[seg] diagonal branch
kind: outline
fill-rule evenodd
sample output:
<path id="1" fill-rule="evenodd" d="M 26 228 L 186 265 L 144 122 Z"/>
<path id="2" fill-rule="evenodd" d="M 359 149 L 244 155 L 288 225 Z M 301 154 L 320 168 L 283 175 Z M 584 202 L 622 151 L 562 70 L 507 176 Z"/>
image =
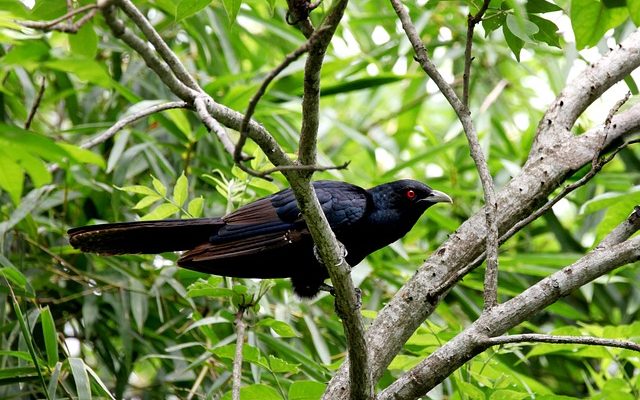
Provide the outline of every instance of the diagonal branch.
<path id="1" fill-rule="evenodd" d="M 475 26 L 480 22 L 490 3 L 490 0 L 483 0 L 483 4 L 477 13 L 474 15 L 469 14 L 467 20 L 467 30 L 464 60 L 463 85 L 463 94 L 462 103 L 468 107 L 469 107 L 469 94 L 470 72 L 471 63 L 474 59 L 471 55 Z"/>
<path id="2" fill-rule="evenodd" d="M 610 233 L 604 241 L 610 246 L 597 246 L 593 251 L 574 263 L 540 281 L 512 299 L 485 312 L 470 326 L 433 353 L 411 370 L 404 374 L 380 394 L 379 400 L 397 400 L 417 398 L 425 394 L 470 359 L 492 345 L 490 338 L 501 335 L 578 288 L 619 267 L 640 260 L 640 236 L 627 240 L 629 236 L 617 234 L 622 230 L 630 235 L 640 229 L 640 207 L 636 207 L 631 216 Z"/>
<path id="3" fill-rule="evenodd" d="M 105 1 L 99 2 L 95 4 L 89 4 L 70 11 L 64 15 L 50 21 L 19 21 L 20 25 L 30 28 L 45 31 L 56 31 L 68 33 L 77 33 L 79 29 L 94 17 L 97 13 L 99 9 L 104 7 L 108 4 Z M 86 12 L 88 13 L 72 23 L 70 21 L 74 16 Z"/>
<path id="4" fill-rule="evenodd" d="M 511 335 L 488 338 L 484 340 L 484 344 L 491 346 L 519 343 L 540 343 L 563 344 L 579 344 L 595 346 L 600 346 L 620 348 L 640 352 L 640 344 L 625 340 L 610 339 L 587 336 L 568 336 L 540 334 L 520 334 L 516 335 Z"/>
<path id="5" fill-rule="evenodd" d="M 487 230 L 486 240 L 487 266 L 485 276 L 485 289 L 484 293 L 485 303 L 485 310 L 497 305 L 498 255 L 498 244 L 497 205 L 494 185 L 473 124 L 470 111 L 465 103 L 461 102 L 451 86 L 447 83 L 429 57 L 424 44 L 420 38 L 420 36 L 407 11 L 400 0 L 391 0 L 392 5 L 400 20 L 403 28 L 416 53 L 416 59 L 422 68 L 435 83 L 455 111 L 462 125 L 469 144 L 471 155 L 476 165 L 484 192 L 485 208 L 485 215 Z"/>

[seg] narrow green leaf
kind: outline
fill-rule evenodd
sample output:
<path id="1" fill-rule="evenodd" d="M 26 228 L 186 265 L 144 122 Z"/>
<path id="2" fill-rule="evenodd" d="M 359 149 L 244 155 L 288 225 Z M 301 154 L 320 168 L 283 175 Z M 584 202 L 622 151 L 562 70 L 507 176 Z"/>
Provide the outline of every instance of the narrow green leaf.
<path id="1" fill-rule="evenodd" d="M 96 383 L 97 384 L 102 396 L 104 396 L 112 400 L 115 400 L 114 396 L 111 393 L 109 389 L 106 385 L 100 378 L 96 372 L 90 367 L 87 365 L 85 365 L 85 369 Z"/>
<path id="2" fill-rule="evenodd" d="M 269 368 L 272 372 L 277 373 L 298 373 L 299 369 L 297 364 L 293 364 L 276 357 L 270 354 L 268 357 Z"/>
<path id="3" fill-rule="evenodd" d="M 142 194 L 150 196 L 158 196 L 158 193 L 152 189 L 148 187 L 140 185 L 131 185 L 133 186 L 128 186 L 120 187 L 114 186 L 117 190 L 124 191 L 128 193 L 137 194 Z"/>
<path id="4" fill-rule="evenodd" d="M 79 399 L 86 399 L 90 400 L 92 398 L 89 379 L 87 374 L 83 360 L 79 358 L 70 358 L 68 359 L 71 370 L 76 386 L 76 391 Z"/>
<path id="5" fill-rule="evenodd" d="M 312 381 L 295 381 L 290 385 L 288 393 L 288 400 L 316 400 L 321 398 L 326 388 L 326 384 L 318 382 Z"/>
<path id="6" fill-rule="evenodd" d="M 187 198 L 188 194 L 188 180 L 183 171 L 177 180 L 173 190 L 173 199 L 176 204 L 180 207 L 183 205 Z"/>
<path id="7" fill-rule="evenodd" d="M 140 281 L 134 278 L 131 278 L 130 283 L 132 290 L 130 294 L 131 311 L 139 333 L 143 332 L 144 327 L 148 314 L 148 298 L 145 293 L 146 289 Z"/>
<path id="8" fill-rule="evenodd" d="M 194 139 L 192 128 L 186 115 L 186 111 L 181 109 L 172 109 L 164 111 L 167 116 L 176 126 L 185 137 L 191 141 L 195 140 Z"/>
<path id="9" fill-rule="evenodd" d="M 152 183 L 157 193 L 161 195 L 162 196 L 166 196 L 167 192 L 167 188 L 166 187 L 161 181 L 154 177 L 152 177 Z"/>
<path id="10" fill-rule="evenodd" d="M 187 210 L 189 214 L 193 217 L 198 217 L 202 216 L 202 214 L 204 206 L 204 198 L 201 196 L 191 200 L 188 204 Z"/>
<path id="11" fill-rule="evenodd" d="M 91 151 L 71 144 L 65 143 L 58 143 L 58 145 L 66 151 L 76 162 L 92 164 L 98 166 L 103 169 L 107 166 L 102 156 Z"/>
<path id="12" fill-rule="evenodd" d="M 152 195 L 149 195 L 144 197 L 139 201 L 136 204 L 133 208 L 135 210 L 140 210 L 148 207 L 157 201 L 162 199 L 162 197 L 156 194 Z"/>
<path id="13" fill-rule="evenodd" d="M 63 363 L 61 362 L 57 362 L 52 372 L 49 380 L 49 384 L 47 388 L 47 391 L 51 399 L 55 399 L 56 397 L 56 393 L 58 385 L 58 381 L 61 371 Z"/>
<path id="14" fill-rule="evenodd" d="M 0 189 L 2 189 L 8 193 L 14 204 L 19 204 L 22 193 L 24 182 L 24 170 L 13 160 L 7 157 L 0 157 Z"/>
<path id="15" fill-rule="evenodd" d="M 57 333 L 55 327 L 55 325 L 50 308 L 48 306 L 42 309 L 40 314 L 47 357 L 47 365 L 52 368 L 58 363 L 58 352 Z"/>
<path id="16" fill-rule="evenodd" d="M 140 220 L 144 221 L 164 219 L 178 212 L 179 208 L 176 205 L 168 203 L 163 203 L 154 209 L 149 213 L 143 216 Z"/>
<path id="17" fill-rule="evenodd" d="M 197 13 L 206 7 L 210 4 L 212 0 L 182 0 L 176 3 L 176 8 L 175 17 L 176 21 L 181 20 Z"/>
<path id="18" fill-rule="evenodd" d="M 223 6 L 227 15 L 230 24 L 234 24 L 242 2 L 241 0 L 222 0 Z"/>
<path id="19" fill-rule="evenodd" d="M 294 330 L 291 326 L 284 322 L 276 320 L 272 318 L 267 318 L 258 322 L 257 326 L 263 326 L 271 328 L 275 332 L 279 335 L 283 337 L 300 337 L 301 335 Z"/>

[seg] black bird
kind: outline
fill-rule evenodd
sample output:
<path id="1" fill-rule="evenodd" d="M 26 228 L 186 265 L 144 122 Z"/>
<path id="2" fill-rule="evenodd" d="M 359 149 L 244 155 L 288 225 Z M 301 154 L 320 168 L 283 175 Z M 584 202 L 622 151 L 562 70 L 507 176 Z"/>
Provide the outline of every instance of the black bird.
<path id="1" fill-rule="evenodd" d="M 178 261 L 178 265 L 193 270 L 223 276 L 250 278 L 291 278 L 294 292 L 302 297 L 312 297 L 317 294 L 325 279 L 329 277 L 327 270 L 317 259 L 311 237 L 291 189 L 287 189 L 248 204 L 221 218 L 182 219 L 105 224 L 75 228 L 68 231 L 71 246 L 85 252 L 92 252 L 106 255 L 143 253 L 148 254 L 186 250 Z M 346 250 L 346 261 L 354 267 L 369 254 L 401 238 L 410 230 L 427 208 L 438 202 L 453 202 L 449 196 L 422 183 L 412 180 L 399 180 L 380 185 L 367 190 L 348 183 L 336 181 L 315 181 L 313 185 L 322 208 L 333 231 Z"/>

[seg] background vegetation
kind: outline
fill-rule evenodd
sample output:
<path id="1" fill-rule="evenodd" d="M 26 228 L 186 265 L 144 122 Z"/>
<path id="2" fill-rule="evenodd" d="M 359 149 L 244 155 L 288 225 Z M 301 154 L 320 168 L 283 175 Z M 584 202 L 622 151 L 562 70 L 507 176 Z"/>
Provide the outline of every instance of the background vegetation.
<path id="1" fill-rule="evenodd" d="M 50 21 L 68 12 L 65 0 L 38 0 L 30 8 L 15 0 L 0 0 L 0 361 L 0 398 L 50 397 L 181 398 L 228 398 L 235 338 L 234 323 L 237 302 L 266 292 L 246 317 L 250 327 L 244 351 L 243 399 L 318 399 L 334 370 L 344 362 L 345 338 L 330 295 L 303 302 L 292 294 L 287 280 L 265 282 L 211 277 L 175 267 L 177 255 L 101 257 L 71 250 L 64 232 L 73 226 L 133 219 L 219 215 L 286 185 L 280 174 L 271 183 L 240 172 L 219 142 L 189 110 L 168 110 L 127 126 L 113 138 L 88 149 L 81 145 L 137 109 L 176 98 L 133 52 L 110 32 L 99 13 L 75 34 L 24 28 L 17 21 Z M 322 73 L 319 162 L 328 165 L 350 161 L 349 169 L 317 173 L 314 178 L 345 180 L 366 187 L 406 176 L 423 181 L 455 198 L 453 207 L 434 206 L 403 240 L 368 257 L 352 273 L 363 294 L 363 316 L 371 318 L 412 274 L 425 257 L 483 203 L 480 183 L 456 114 L 413 60 L 414 54 L 388 1 L 351 2 L 329 49 Z M 534 1 L 492 1 L 475 38 L 469 102 L 497 189 L 518 172 L 528 155 L 538 122 L 553 98 L 572 76 L 631 32 L 640 21 L 640 2 Z M 285 1 L 146 1 L 136 2 L 202 86 L 218 102 L 242 113 L 266 74 L 306 39 L 286 21 Z M 476 357 L 427 396 L 434 399 L 640 398 L 639 357 L 631 351 L 573 345 L 538 345 L 494 348 Z M 629 146 L 595 178 L 500 248 L 500 299 L 507 299 L 581 256 L 627 216 L 640 199 L 640 149 Z M 584 287 L 511 332 L 547 332 L 633 339 L 640 336 L 638 271 L 632 264 Z M 408 342 L 377 386 L 383 388 L 474 320 L 481 313 L 483 272 L 480 268 L 460 282 Z M 458 90 L 461 86 L 467 15 L 481 6 L 472 2 L 411 1 L 406 4 L 435 63 Z M 291 153 L 297 148 L 304 58 L 287 68 L 272 85 L 253 116 Z M 637 95 L 635 80 L 631 76 L 579 121 L 578 131 L 603 122 L 611 106 L 628 90 Z M 245 151 L 256 156 L 253 167 L 268 168 L 267 160 L 251 141 Z M 329 5 L 324 4 L 310 16 L 317 23 Z M 569 179 L 576 181 L 589 167 Z"/>

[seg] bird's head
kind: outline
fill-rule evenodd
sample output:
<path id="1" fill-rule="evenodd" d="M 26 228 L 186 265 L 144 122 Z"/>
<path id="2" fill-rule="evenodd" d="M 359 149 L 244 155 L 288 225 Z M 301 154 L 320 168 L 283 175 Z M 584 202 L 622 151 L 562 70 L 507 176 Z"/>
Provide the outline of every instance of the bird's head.
<path id="1" fill-rule="evenodd" d="M 453 202 L 450 196 L 443 192 L 435 190 L 420 182 L 414 180 L 404 179 L 380 185 L 370 189 L 374 202 L 379 207 L 384 204 L 385 208 L 399 211 L 404 214 L 415 214 L 420 215 L 429 207 L 437 203 L 444 202 L 449 203 Z"/>

